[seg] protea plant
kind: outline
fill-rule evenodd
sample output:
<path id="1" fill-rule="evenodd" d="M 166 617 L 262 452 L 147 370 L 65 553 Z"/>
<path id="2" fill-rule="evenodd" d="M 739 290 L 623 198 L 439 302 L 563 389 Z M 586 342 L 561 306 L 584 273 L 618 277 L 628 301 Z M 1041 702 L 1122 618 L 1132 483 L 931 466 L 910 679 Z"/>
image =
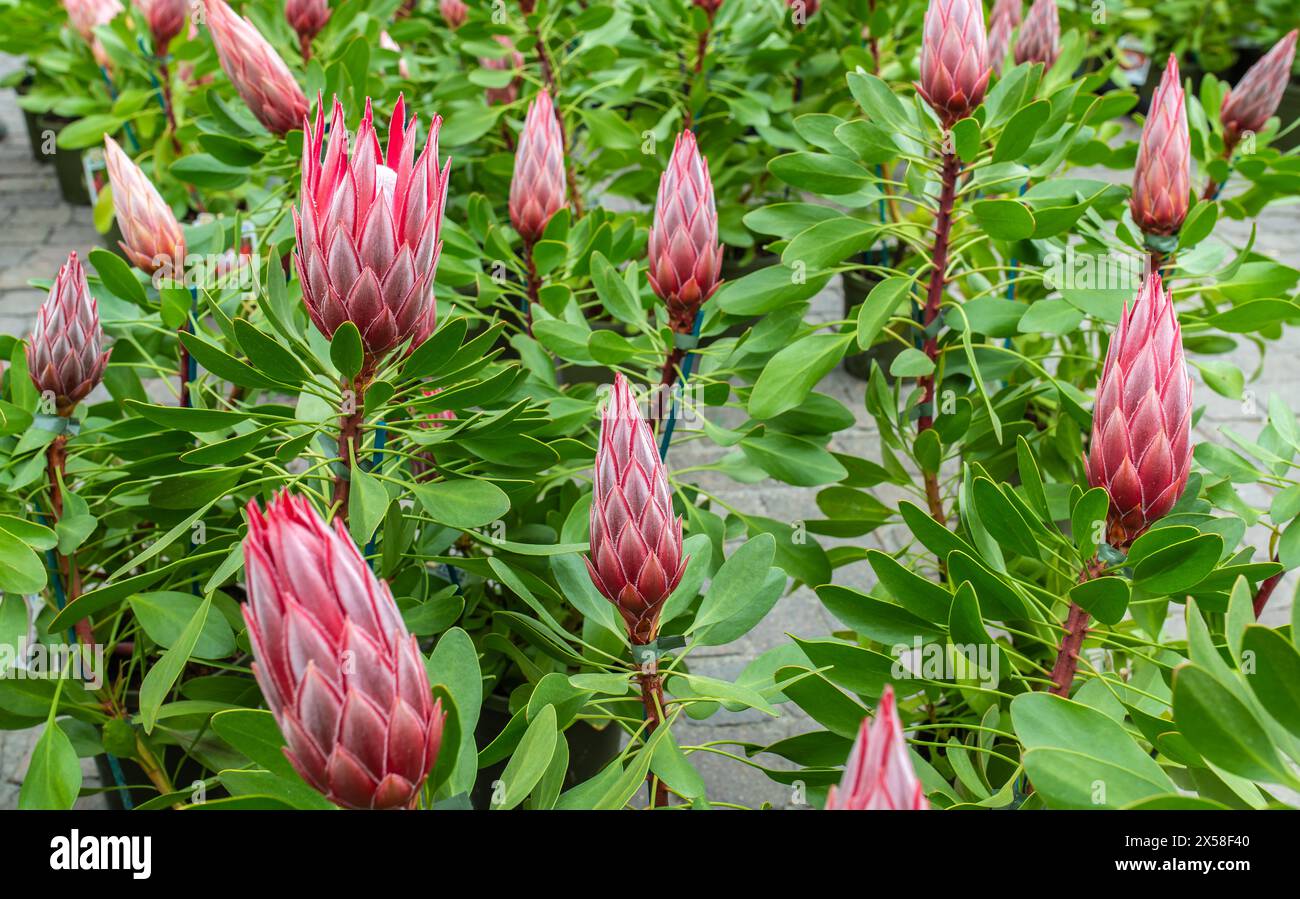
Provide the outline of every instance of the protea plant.
<path id="1" fill-rule="evenodd" d="M 390 121 L 386 152 L 381 153 L 369 98 L 350 155 L 343 105 L 334 99 L 328 147 L 324 152 L 325 129 L 323 112 L 318 108 L 314 125 L 307 128 L 301 179 L 300 206 L 293 211 L 297 241 L 295 261 L 310 319 L 328 339 L 345 322 L 351 321 L 360 332 L 369 367 L 406 340 L 416 347 L 433 331 L 436 312 L 432 284 L 441 248 L 441 221 L 446 198 L 450 161 L 439 171 L 437 149 L 441 117 L 434 116 L 420 157 L 415 158 L 418 119 L 405 120 L 404 100 L 399 96 Z"/>
<path id="2" fill-rule="evenodd" d="M 982 5 L 980 0 L 931 0 L 925 14 L 920 61 L 920 79 L 915 88 L 935 112 L 945 129 L 971 113 L 983 99 L 991 73 Z"/>
<path id="3" fill-rule="evenodd" d="M 1192 454 L 1190 427 L 1192 411 L 1191 380 L 1185 363 L 1180 331 L 1171 293 L 1163 288 L 1159 274 L 1154 273 L 1144 282 L 1130 308 L 1127 304 L 1110 344 L 1095 401 L 1090 453 L 1085 463 L 1089 485 L 1105 488 L 1109 496 L 1108 541 L 1118 549 L 1126 547 L 1169 511 L 1180 497 L 1187 482 Z"/>
<path id="4" fill-rule="evenodd" d="M 172 210 L 143 172 L 122 150 L 111 136 L 105 135 L 105 159 L 117 221 L 124 238 L 119 244 L 133 264 L 150 275 L 162 270 L 177 276 L 182 272 L 186 249 L 184 236 Z"/>
<path id="5" fill-rule="evenodd" d="M 299 38 L 300 48 L 304 61 L 309 60 L 311 56 L 311 43 L 329 21 L 331 11 L 327 0 L 285 0 L 285 17 Z"/>
<path id="6" fill-rule="evenodd" d="M 557 114 L 548 91 L 544 89 L 538 93 L 529 106 L 524 126 L 515 151 L 515 162 L 509 197 L 509 212 L 512 224 L 527 244 L 531 245 L 539 239 L 552 216 L 564 206 L 567 187 L 564 160 L 564 145 Z"/>
<path id="7" fill-rule="evenodd" d="M 679 333 L 690 333 L 697 312 L 721 284 L 722 249 L 718 237 L 718 221 L 711 179 L 706 160 L 699 152 L 694 134 L 688 130 L 678 135 L 668 166 L 662 173 L 647 247 L 649 280 L 653 290 L 668 306 L 670 326 Z"/>
<path id="8" fill-rule="evenodd" d="M 1220 110 L 1220 118 L 1223 126 L 1226 151 L 1229 156 L 1245 132 L 1258 132 L 1276 111 L 1291 75 L 1295 56 L 1298 31 L 1294 29 L 1286 35 L 1245 73 L 1236 86 L 1225 93 Z"/>
<path id="9" fill-rule="evenodd" d="M 1060 33 L 1059 12 L 1054 0 L 1034 0 L 1017 38 L 1015 46 L 1015 60 L 1017 64 L 1030 62 L 1041 63 L 1048 69 L 1054 64 L 1060 53 Z"/>
<path id="10" fill-rule="evenodd" d="M 187 6 L 186 0 L 138 0 L 149 28 L 153 44 L 154 53 L 159 57 L 165 56 L 170 42 L 180 33 L 184 26 Z"/>
<path id="11" fill-rule="evenodd" d="M 303 779 L 336 804 L 351 808 L 412 808 L 439 752 L 445 717 L 440 700 L 434 700 L 416 638 L 408 632 L 387 584 L 372 572 L 338 517 L 330 528 L 305 498 L 285 492 L 261 511 L 254 500 L 247 507 L 248 531 L 243 543 L 249 601 L 242 607 L 254 655 L 253 672 L 286 740 L 285 754 Z"/>
<path id="12" fill-rule="evenodd" d="M 459 29 L 464 24 L 468 17 L 468 8 L 462 0 L 439 0 L 439 11 L 445 23 L 453 30 Z"/>
<path id="13" fill-rule="evenodd" d="M 603 413 L 594 471 L 593 498 L 590 513 L 590 554 L 585 561 L 594 586 L 619 610 L 633 644 L 645 645 L 656 639 L 662 606 L 679 582 L 688 560 L 682 556 L 681 518 L 673 518 L 670 487 L 649 427 L 641 415 L 626 379 L 618 373 Z"/>
<path id="14" fill-rule="evenodd" d="M 282 136 L 302 124 L 308 109 L 306 98 L 281 57 L 246 17 L 240 17 L 222 0 L 204 0 L 208 24 L 221 66 L 243 100 L 261 124 L 274 134 Z"/>
<path id="15" fill-rule="evenodd" d="M 1184 96 L 1176 58 L 1171 54 L 1160 82 L 1154 94 L 1142 134 L 1136 164 L 1130 206 L 1132 217 L 1140 229 L 1147 235 L 1171 236 L 1177 233 L 1188 213 L 1190 184 L 1190 141 Z"/>
<path id="16" fill-rule="evenodd" d="M 28 371 L 33 383 L 42 394 L 53 399 L 55 410 L 59 416 L 70 417 L 77 405 L 101 382 L 110 353 L 102 348 L 104 336 L 99 319 L 96 300 L 91 294 L 82 266 L 76 253 L 72 252 L 58 273 L 46 299 L 40 308 L 35 326 L 25 346 Z"/>
<path id="17" fill-rule="evenodd" d="M 907 746 L 892 686 L 887 686 L 882 695 L 874 718 L 863 718 L 839 786 L 830 786 L 826 806 L 827 810 L 925 810 L 929 807 L 907 751 Z"/>
<path id="18" fill-rule="evenodd" d="M 1011 38 L 1016 27 L 1021 23 L 1023 2 L 1019 0 L 998 0 L 990 16 L 988 39 L 988 58 L 994 72 L 1000 74 L 1007 54 L 1011 46 Z"/>

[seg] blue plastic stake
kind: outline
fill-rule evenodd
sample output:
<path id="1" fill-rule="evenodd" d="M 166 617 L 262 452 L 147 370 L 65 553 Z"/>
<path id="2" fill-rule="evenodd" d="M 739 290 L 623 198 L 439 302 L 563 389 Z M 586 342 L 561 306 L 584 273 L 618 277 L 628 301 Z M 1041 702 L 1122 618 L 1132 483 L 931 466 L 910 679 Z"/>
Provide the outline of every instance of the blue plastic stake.
<path id="1" fill-rule="evenodd" d="M 672 403 L 668 420 L 661 441 L 659 449 L 661 461 L 665 460 L 671 442 L 677 416 L 677 390 L 674 384 Z M 679 382 L 683 391 L 693 369 L 695 355 L 693 351 L 688 351 L 683 361 L 682 376 Z M 690 335 L 694 338 L 698 338 L 703 318 L 703 309 L 697 311 Z"/>

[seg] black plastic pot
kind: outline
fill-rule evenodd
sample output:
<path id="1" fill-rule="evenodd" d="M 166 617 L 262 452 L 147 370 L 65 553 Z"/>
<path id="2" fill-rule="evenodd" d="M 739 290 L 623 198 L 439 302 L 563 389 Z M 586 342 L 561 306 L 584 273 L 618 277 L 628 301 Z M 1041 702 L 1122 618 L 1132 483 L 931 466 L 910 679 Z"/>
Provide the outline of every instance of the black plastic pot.
<path id="1" fill-rule="evenodd" d="M 61 194 L 65 201 L 73 205 L 88 206 L 93 205 L 86 185 L 82 161 L 83 151 L 66 149 L 55 146 L 54 164 Z M 38 116 L 38 126 L 40 131 L 51 130 L 56 134 L 74 120 L 48 114 Z"/>
<path id="2" fill-rule="evenodd" d="M 32 155 L 35 161 L 44 164 L 49 164 L 53 162 L 53 155 L 44 153 L 42 148 L 43 140 L 43 130 L 40 124 L 40 115 L 24 108 L 22 110 L 27 131 Z M 33 83 L 33 80 L 30 75 L 14 87 L 16 94 L 21 97 L 28 93 Z"/>

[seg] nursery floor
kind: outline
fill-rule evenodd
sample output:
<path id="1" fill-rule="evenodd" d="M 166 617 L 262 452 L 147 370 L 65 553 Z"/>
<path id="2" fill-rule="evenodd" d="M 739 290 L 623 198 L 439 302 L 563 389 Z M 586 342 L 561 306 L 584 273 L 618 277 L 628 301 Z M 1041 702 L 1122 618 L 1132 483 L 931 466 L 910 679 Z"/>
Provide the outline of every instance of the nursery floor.
<path id="1" fill-rule="evenodd" d="M 10 136 L 0 143 L 0 334 L 27 334 L 43 296 L 27 285 L 28 279 L 52 277 L 70 249 L 84 254 L 99 243 L 88 208 L 75 208 L 61 202 L 52 168 L 32 161 L 21 113 L 11 90 L 0 91 L 0 116 Z M 808 638 L 825 635 L 837 626 L 806 587 L 781 600 L 767 619 L 742 639 L 730 645 L 699 650 L 692 654 L 693 671 L 733 679 L 754 656 L 788 640 L 786 633 Z M 1198 383 L 1196 399 L 1207 406 L 1193 440 L 1227 442 L 1218 430 L 1225 425 L 1251 438 L 1263 424 L 1270 391 L 1288 397 L 1300 373 L 1300 329 L 1291 328 L 1269 351 L 1270 368 L 1248 385 L 1255 398 L 1254 409 L 1220 397 Z M 787 706 L 776 720 L 753 710 L 741 713 L 721 712 L 706 721 L 679 723 L 679 742 L 690 747 L 713 743 L 719 751 L 744 756 L 729 740 L 764 744 L 817 727 L 798 710 Z M 697 751 L 692 758 L 705 777 L 712 800 L 752 807 L 767 803 L 780 808 L 797 804 L 797 793 L 742 763 L 718 754 Z M 705 487 L 744 511 L 788 522 L 820 517 L 813 500 L 817 491 L 771 483 L 744 485 L 707 473 L 698 479 Z M 1271 207 L 1260 219 L 1257 247 L 1285 264 L 1300 268 L 1300 206 Z M 858 425 L 835 436 L 833 448 L 860 453 L 877 441 L 874 427 L 862 404 L 863 383 L 838 370 L 820 386 L 858 414 Z M 0 809 L 16 807 L 21 780 L 39 730 L 0 733 Z M 675 469 L 705 463 L 716 456 L 700 442 L 676 445 L 670 458 Z M 1273 624 L 1287 620 L 1295 586 L 1294 572 L 1282 583 L 1264 617 Z M 814 314 L 828 321 L 841 317 L 841 292 L 836 281 L 813 301 Z M 837 571 L 836 582 L 867 589 L 873 580 L 869 566 L 861 564 Z M 1248 238 L 1250 226 L 1225 221 L 1216 232 L 1226 241 L 1239 246 Z M 1245 342 L 1232 358 L 1249 377 L 1260 361 L 1253 347 Z M 896 550 L 901 534 L 886 528 L 865 539 L 870 545 Z M 1248 502 L 1267 504 L 1263 490 L 1244 484 L 1239 491 Z M 100 785 L 92 761 L 83 760 L 88 789 Z M 0 55 L 0 76 L 16 67 L 14 58 Z M 79 801 L 85 807 L 101 807 L 103 798 L 89 797 Z M 781 760 L 763 756 L 762 763 L 781 767 Z M 1170 620 L 1169 630 L 1181 632 L 1181 620 Z M 1113 181 L 1116 172 L 1089 173 Z M 1263 541 L 1266 531 L 1258 528 L 1250 537 Z M 1264 556 L 1267 544 L 1259 542 L 1256 556 Z"/>

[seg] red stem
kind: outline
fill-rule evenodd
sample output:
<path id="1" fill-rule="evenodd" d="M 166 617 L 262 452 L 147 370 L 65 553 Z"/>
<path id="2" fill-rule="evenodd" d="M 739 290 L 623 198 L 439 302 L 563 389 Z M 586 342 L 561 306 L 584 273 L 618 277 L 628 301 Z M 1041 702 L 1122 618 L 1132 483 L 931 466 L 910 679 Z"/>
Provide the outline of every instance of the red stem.
<path id="1" fill-rule="evenodd" d="M 527 267 L 527 279 L 528 301 L 525 313 L 525 322 L 528 335 L 531 337 L 533 333 L 533 304 L 540 302 L 539 295 L 540 295 L 541 279 L 537 271 L 533 255 L 533 243 L 525 241 L 525 252 Z"/>
<path id="2" fill-rule="evenodd" d="M 645 719 L 648 723 L 646 731 L 646 742 L 663 722 L 660 712 L 664 704 L 662 685 L 662 678 L 657 671 L 657 662 L 649 662 L 649 670 L 637 675 L 641 688 Z M 667 786 L 651 773 L 647 777 L 647 787 L 649 791 L 650 808 L 665 807 L 668 803 Z"/>
<path id="3" fill-rule="evenodd" d="M 57 524 L 63 516 L 64 507 L 60 481 L 66 475 L 66 452 L 67 434 L 59 434 L 47 449 L 47 472 L 50 488 L 50 504 L 53 523 Z M 70 604 L 79 597 L 81 588 L 80 575 L 73 557 L 64 555 L 56 550 L 58 575 L 64 577 L 65 595 L 65 604 Z M 75 631 L 80 642 L 88 646 L 94 643 L 93 629 L 89 618 L 84 618 L 75 623 Z"/>
<path id="4" fill-rule="evenodd" d="M 343 388 L 353 390 L 354 407 L 352 412 L 340 416 L 339 461 L 344 470 L 335 477 L 332 501 L 337 507 L 337 514 L 346 522 L 348 518 L 349 509 L 350 475 L 353 457 L 360 449 L 361 426 L 364 420 L 364 392 L 369 380 L 370 372 L 370 365 L 368 361 L 355 379 L 344 381 Z"/>
<path id="5" fill-rule="evenodd" d="M 1253 603 L 1254 613 L 1257 620 L 1259 619 L 1272 594 L 1283 576 L 1284 572 L 1279 572 L 1262 582 L 1256 595 Z M 1277 561 L 1276 556 L 1272 561 Z"/>
<path id="6" fill-rule="evenodd" d="M 1068 614 L 1065 629 L 1051 676 L 1052 686 L 1049 692 L 1067 699 L 1076 672 L 1080 649 L 1087 633 L 1090 618 L 1089 613 L 1072 601 Z M 1085 565 L 1079 576 L 1078 582 L 1082 583 L 1098 577 L 1104 569 L 1104 564 L 1095 558 Z"/>

